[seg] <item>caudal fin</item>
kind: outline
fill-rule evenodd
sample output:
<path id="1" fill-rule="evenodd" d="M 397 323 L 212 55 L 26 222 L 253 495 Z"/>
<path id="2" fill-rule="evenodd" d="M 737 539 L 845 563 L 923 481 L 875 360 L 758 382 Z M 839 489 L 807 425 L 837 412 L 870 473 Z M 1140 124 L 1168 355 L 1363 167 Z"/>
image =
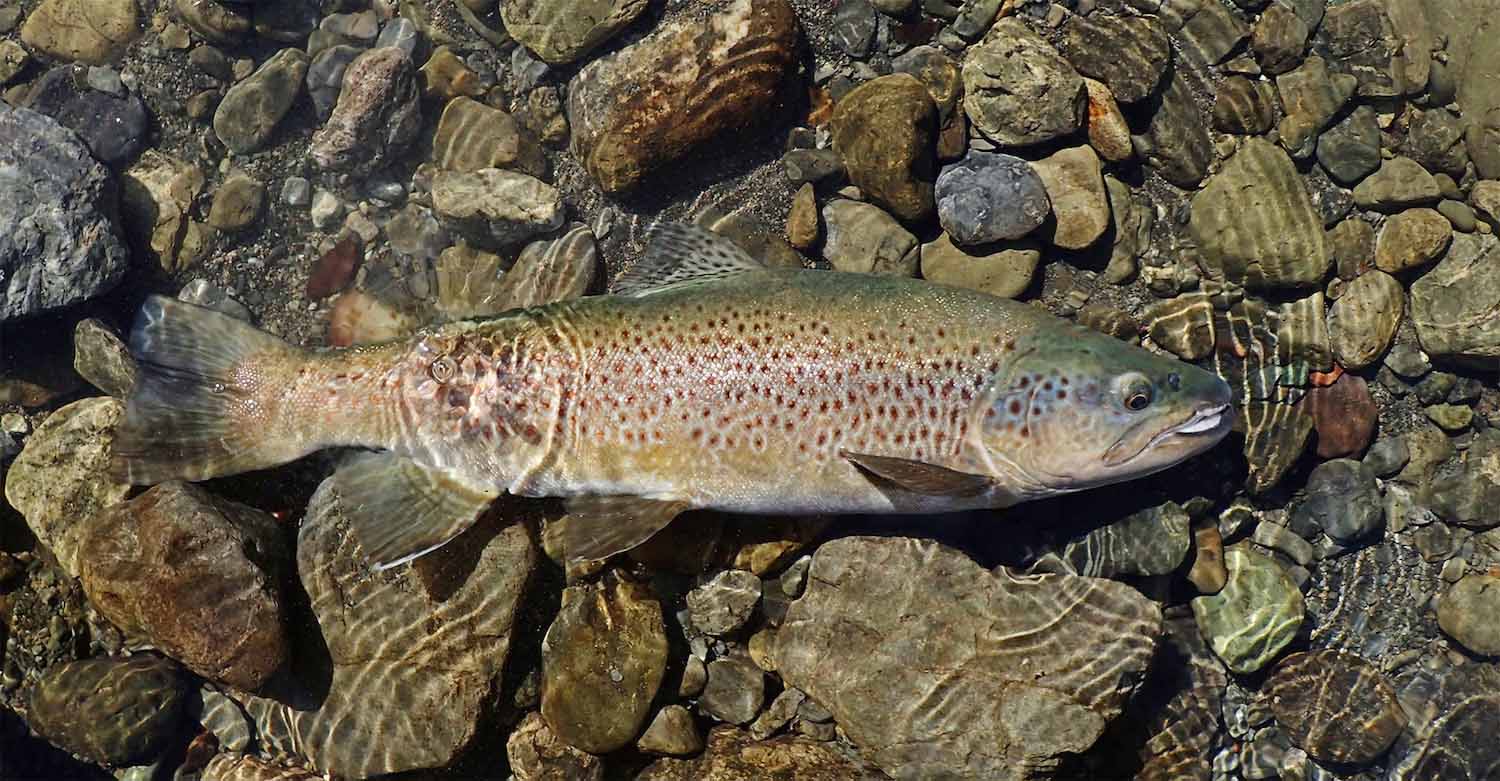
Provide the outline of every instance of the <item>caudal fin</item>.
<path id="1" fill-rule="evenodd" d="M 295 360 L 298 349 L 242 321 L 216 311 L 166 297 L 151 296 L 140 309 L 130 335 L 129 347 L 138 364 L 137 377 L 113 446 L 111 471 L 134 484 L 150 484 L 172 479 L 199 480 L 272 466 L 296 458 L 295 444 L 277 436 L 276 415 L 288 360 Z"/>

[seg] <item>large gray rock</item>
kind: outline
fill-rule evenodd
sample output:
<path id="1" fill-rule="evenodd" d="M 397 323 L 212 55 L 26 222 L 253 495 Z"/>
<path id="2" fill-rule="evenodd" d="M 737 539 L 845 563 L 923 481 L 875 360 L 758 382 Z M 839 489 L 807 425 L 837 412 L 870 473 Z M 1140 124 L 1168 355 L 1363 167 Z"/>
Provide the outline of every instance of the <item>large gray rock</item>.
<path id="1" fill-rule="evenodd" d="M 1044 142 L 1073 132 L 1083 124 L 1087 105 L 1087 95 L 1082 77 L 1048 42 L 1015 17 L 1008 17 L 997 22 L 981 44 L 969 50 L 963 69 L 966 112 L 975 129 L 997 143 L 1008 146 L 1022 146 Z"/>
<path id="2" fill-rule="evenodd" d="M 1013 156 L 975 150 L 970 152 L 961 160 L 944 167 L 937 178 L 936 192 L 939 221 L 957 244 L 971 245 L 1019 238 L 1041 226 L 1051 209 L 1047 191 L 1042 179 L 1027 161 Z"/>
<path id="3" fill-rule="evenodd" d="M 1422 348 L 1435 358 L 1464 361 L 1492 367 L 1500 354 L 1500 243 L 1495 237 L 1475 234 L 1456 234 L 1444 259 L 1411 286 L 1411 313 Z"/>
<path id="4" fill-rule="evenodd" d="M 0 322 L 74 304 L 105 292 L 119 281 L 129 264 L 129 253 L 116 226 L 117 190 L 108 170 L 96 161 L 79 137 L 53 119 L 30 110 L 0 106 Z"/>
<path id="5" fill-rule="evenodd" d="M 814 555 L 805 594 L 789 607 L 772 652 L 781 677 L 831 712 L 841 728 L 866 756 L 896 778 L 1018 779 L 1034 777 L 1031 769 L 1053 765 L 1062 754 L 1081 752 L 1094 743 L 1143 676 L 1162 628 L 1160 609 L 1133 589 L 1112 581 L 1066 575 L 1022 577 L 1004 569 L 993 576 L 960 553 L 933 542 L 899 538 L 850 537 L 824 544 Z"/>

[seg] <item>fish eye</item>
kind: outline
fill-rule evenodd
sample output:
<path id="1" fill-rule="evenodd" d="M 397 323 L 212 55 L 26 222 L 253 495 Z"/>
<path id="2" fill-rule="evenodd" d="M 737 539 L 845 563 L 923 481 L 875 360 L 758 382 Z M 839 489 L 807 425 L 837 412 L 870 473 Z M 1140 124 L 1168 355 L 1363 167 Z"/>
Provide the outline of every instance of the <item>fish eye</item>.
<path id="1" fill-rule="evenodd" d="M 1138 412 L 1144 410 L 1152 403 L 1154 396 L 1154 391 L 1151 383 L 1144 376 L 1132 373 L 1120 377 L 1115 381 L 1121 402 L 1126 409 L 1133 412 Z"/>
<path id="2" fill-rule="evenodd" d="M 445 355 L 434 361 L 430 366 L 430 373 L 433 379 L 441 383 L 445 383 L 452 379 L 456 374 L 457 368 L 456 364 L 452 358 Z"/>

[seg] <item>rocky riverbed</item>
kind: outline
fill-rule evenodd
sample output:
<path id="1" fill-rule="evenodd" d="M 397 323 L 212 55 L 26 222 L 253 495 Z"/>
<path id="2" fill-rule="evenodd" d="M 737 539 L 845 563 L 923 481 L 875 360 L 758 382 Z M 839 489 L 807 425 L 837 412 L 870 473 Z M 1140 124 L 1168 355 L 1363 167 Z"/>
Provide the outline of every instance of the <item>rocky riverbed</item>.
<path id="1" fill-rule="evenodd" d="M 0 0 L 0 670 L 0 779 L 243 780 L 388 777 L 445 779 L 1124 779 L 1441 781 L 1497 777 L 1500 676 L 1500 2 L 1492 0 L 471 0 Z M 1152 478 L 1011 510 L 938 518 L 749 518 L 690 512 L 645 546 L 588 572 L 564 572 L 541 541 L 560 504 L 506 498 L 452 545 L 386 573 L 370 571 L 326 483 L 336 453 L 232 479 L 131 489 L 105 470 L 135 366 L 121 336 L 144 296 L 162 292 L 224 311 L 301 345 L 350 345 L 399 337 L 422 325 L 604 292 L 661 221 L 699 222 L 773 264 L 912 276 L 1016 299 L 1215 370 L 1236 389 L 1237 432 L 1211 454 Z"/>

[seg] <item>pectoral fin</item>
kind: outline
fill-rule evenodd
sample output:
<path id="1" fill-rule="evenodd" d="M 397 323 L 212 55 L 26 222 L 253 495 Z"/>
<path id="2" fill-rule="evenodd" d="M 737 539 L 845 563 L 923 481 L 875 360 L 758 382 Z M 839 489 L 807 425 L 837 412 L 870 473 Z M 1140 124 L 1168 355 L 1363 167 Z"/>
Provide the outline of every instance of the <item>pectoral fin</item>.
<path id="1" fill-rule="evenodd" d="M 690 507 L 687 502 L 649 499 L 636 496 L 605 496 L 588 495 L 570 498 L 564 503 L 569 514 L 546 527 L 547 547 L 553 550 L 561 549 L 567 562 L 602 560 L 640 545 L 671 522 L 677 515 Z"/>
<path id="2" fill-rule="evenodd" d="M 907 491 L 928 495 L 963 496 L 978 494 L 992 485 L 992 480 L 987 477 L 958 471 L 930 463 L 902 458 L 841 451 L 841 455 L 865 472 L 890 482 Z"/>
<path id="3" fill-rule="evenodd" d="M 438 548 L 470 527 L 498 494 L 493 488 L 474 484 L 452 472 L 423 466 L 409 459 L 388 453 L 371 453 L 355 457 L 338 469 L 332 478 L 342 514 L 350 521 L 353 531 L 363 550 L 375 563 L 375 570 L 387 569 L 409 561 Z"/>

